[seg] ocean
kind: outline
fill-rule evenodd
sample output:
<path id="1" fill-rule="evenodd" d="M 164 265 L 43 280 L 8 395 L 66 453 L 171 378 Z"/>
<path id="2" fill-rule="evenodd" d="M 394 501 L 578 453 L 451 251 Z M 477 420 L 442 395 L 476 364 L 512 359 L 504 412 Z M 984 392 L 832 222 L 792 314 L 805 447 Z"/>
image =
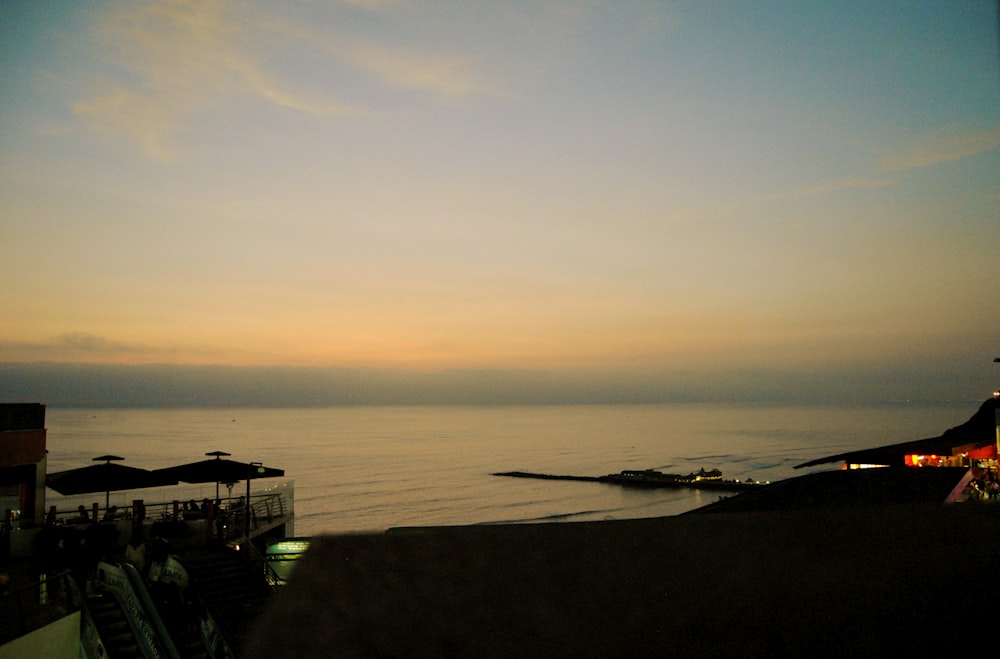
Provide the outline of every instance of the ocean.
<path id="1" fill-rule="evenodd" d="M 48 409 L 46 417 L 49 472 L 90 465 L 94 457 L 110 453 L 126 458 L 122 464 L 152 469 L 204 459 L 207 452 L 219 450 L 233 454 L 231 459 L 280 468 L 295 485 L 295 536 L 385 530 L 391 527 L 640 518 L 677 514 L 717 500 L 719 493 L 684 490 L 639 490 L 595 482 L 549 481 L 492 476 L 494 472 L 519 470 L 555 474 L 597 476 L 629 469 L 655 469 L 679 473 L 720 468 L 725 478 L 774 480 L 801 474 L 794 466 L 811 459 L 845 451 L 935 436 L 969 419 L 980 403 L 963 404 L 866 406 L 774 406 L 695 404 L 543 406 L 389 406 L 288 409 L 225 408 L 171 409 Z M 137 497 L 149 502 L 215 498 L 215 483 L 110 493 L 112 505 L 127 506 Z M 63 498 L 48 489 L 47 502 L 63 511 L 104 499 L 104 493 Z M 267 486 L 269 478 L 252 481 L 253 490 Z M 234 497 L 246 492 L 242 482 L 231 492 Z"/>

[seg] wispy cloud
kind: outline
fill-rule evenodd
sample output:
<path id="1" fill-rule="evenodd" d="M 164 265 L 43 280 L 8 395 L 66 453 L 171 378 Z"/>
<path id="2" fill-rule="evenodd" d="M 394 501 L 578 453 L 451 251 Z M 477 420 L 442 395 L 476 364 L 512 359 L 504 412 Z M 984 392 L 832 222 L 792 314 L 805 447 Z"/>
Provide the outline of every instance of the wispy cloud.
<path id="1" fill-rule="evenodd" d="M 902 153 L 885 158 L 882 162 L 883 170 L 891 172 L 925 167 L 970 157 L 997 148 L 1000 144 L 1000 127 L 989 130 L 972 131 L 948 128 L 929 136 Z"/>
<path id="2" fill-rule="evenodd" d="M 297 44 L 304 44 L 315 53 L 324 55 L 332 62 L 362 73 L 386 87 L 452 97 L 482 93 L 489 90 L 475 66 L 476 59 L 466 54 L 447 50 L 439 44 L 401 46 L 395 43 L 389 44 L 371 38 L 318 29 L 311 25 L 288 20 L 283 17 L 275 17 L 268 21 L 270 30 L 284 39 L 291 39 Z M 341 0 L 344 4 L 370 11 L 374 14 L 392 15 L 389 21 L 406 21 L 408 16 L 412 18 L 413 7 L 392 1 L 366 0 Z M 422 28 L 414 27 L 413 34 L 419 34 Z"/>
<path id="3" fill-rule="evenodd" d="M 139 344 L 130 343 L 112 340 L 105 337 L 83 332 L 66 333 L 58 337 L 51 343 L 55 346 L 82 352 L 99 353 L 134 353 L 145 352 L 149 349 Z"/>
<path id="4" fill-rule="evenodd" d="M 102 361 L 147 361 L 166 356 L 170 351 L 158 350 L 142 344 L 120 341 L 87 332 L 70 332 L 44 341 L 32 342 L 0 342 L 0 358 L 12 361 L 72 361 L 79 362 Z"/>
<path id="5" fill-rule="evenodd" d="M 191 115 L 235 95 L 243 95 L 280 107 L 317 115 L 339 116 L 360 111 L 357 107 L 326 98 L 301 93 L 267 72 L 254 56 L 250 43 L 265 41 L 268 23 L 264 16 L 254 16 L 251 5 L 232 6 L 224 0 L 206 1 L 177 0 L 173 2 L 119 5 L 101 21 L 101 38 L 120 73 L 115 78 L 98 82 L 101 91 L 72 105 L 75 113 L 92 121 L 98 130 L 120 133 L 139 145 L 146 155 L 154 160 L 170 160 L 176 156 L 170 139 Z"/>
<path id="6" fill-rule="evenodd" d="M 893 179 L 878 178 L 853 177 L 774 193 L 756 196 L 755 201 L 766 202 L 800 198 L 807 198 L 831 194 L 845 190 L 860 189 L 869 189 L 889 187 L 896 183 Z"/>
<path id="7" fill-rule="evenodd" d="M 339 0 L 340 4 L 348 6 L 357 7 L 370 10 L 381 10 L 398 4 L 398 0 Z"/>
<path id="8" fill-rule="evenodd" d="M 73 331 L 39 341 L 0 341 L 0 362 L 18 363 L 35 362 L 149 364 L 160 363 L 212 363 L 228 359 L 233 363 L 241 363 L 247 359 L 243 350 L 229 346 L 187 345 L 154 342 L 146 343 L 121 340 L 85 331 Z"/>
<path id="9" fill-rule="evenodd" d="M 454 97 L 467 95 L 484 91 L 483 87 L 473 74 L 470 60 L 465 58 L 411 50 L 392 49 L 383 45 L 369 42 L 355 44 L 349 51 L 351 60 L 357 67 L 370 73 L 389 86 L 406 89 L 424 91 Z"/>
<path id="10" fill-rule="evenodd" d="M 175 0 L 168 2 L 118 5 L 99 22 L 99 40 L 110 59 L 112 75 L 94 82 L 95 93 L 73 104 L 74 114 L 89 121 L 92 128 L 106 134 L 121 135 L 138 146 L 147 157 L 160 162 L 179 158 L 175 139 L 194 115 L 241 96 L 277 107 L 311 115 L 336 117 L 371 112 L 364 103 L 339 101 L 332 94 L 314 90 L 331 87 L 330 70 L 356 70 L 384 87 L 454 99 L 487 91 L 487 86 L 475 75 L 472 57 L 416 46 L 403 48 L 317 28 L 292 16 L 272 14 L 267 9 L 248 3 L 232 3 L 227 0 Z M 309 93 L 303 91 L 302 83 L 287 82 L 286 76 L 267 64 L 268 53 L 280 52 L 284 43 L 299 50 L 308 59 L 314 60 L 312 70 L 301 67 L 295 71 L 296 77 L 306 76 Z M 384 13 L 399 3 L 369 0 L 340 3 Z M 334 5 L 322 11 L 338 11 Z"/>
<path id="11" fill-rule="evenodd" d="M 74 114 L 92 120 L 95 128 L 104 133 L 121 133 L 136 143 L 147 156 L 158 161 L 169 161 L 176 157 L 168 142 L 169 136 L 177 126 L 183 111 L 176 101 L 158 100 L 155 95 L 144 95 L 116 87 L 99 97 L 75 103 L 73 107 Z"/>
<path id="12" fill-rule="evenodd" d="M 927 137 L 901 154 L 883 159 L 880 164 L 880 169 L 885 175 L 906 170 L 925 167 L 969 157 L 997 148 L 1000 144 L 1000 128 L 980 131 L 961 130 L 949 127 Z M 888 187 L 898 184 L 894 178 L 883 176 L 869 177 L 850 177 L 809 186 L 756 196 L 753 201 L 768 202 L 822 196 L 848 190 L 872 189 Z"/>

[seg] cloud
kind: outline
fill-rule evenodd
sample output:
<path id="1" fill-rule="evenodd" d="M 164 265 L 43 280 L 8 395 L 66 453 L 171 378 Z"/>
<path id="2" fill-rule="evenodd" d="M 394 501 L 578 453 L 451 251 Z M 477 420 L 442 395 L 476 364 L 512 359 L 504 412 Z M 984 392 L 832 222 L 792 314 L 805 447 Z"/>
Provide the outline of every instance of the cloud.
<path id="1" fill-rule="evenodd" d="M 326 98 L 300 93 L 267 72 L 254 55 L 253 44 L 266 43 L 270 24 L 266 16 L 256 14 L 250 5 L 231 6 L 225 0 L 199 1 L 176 0 L 172 2 L 139 5 L 128 3 L 111 10 L 100 23 L 99 41 L 110 57 L 109 77 L 95 83 L 104 90 L 74 104 L 75 115 L 90 119 L 99 131 L 122 134 L 139 145 L 144 153 L 153 160 L 170 160 L 177 157 L 170 139 L 192 114 L 237 95 L 245 95 L 275 106 L 316 115 L 340 116 L 360 112 L 358 107 Z"/>
<path id="2" fill-rule="evenodd" d="M 460 57 L 391 49 L 377 43 L 359 43 L 350 49 L 351 58 L 356 66 L 372 74 L 385 83 L 393 87 L 418 90 L 456 97 L 481 92 L 482 88 L 473 75 L 469 60 Z"/>
<path id="3" fill-rule="evenodd" d="M 1000 146 L 1000 129 L 972 131 L 947 128 L 923 139 L 904 153 L 883 159 L 881 165 L 881 172 L 891 173 L 935 165 L 977 155 Z M 834 181 L 753 197 L 756 202 L 768 202 L 822 196 L 846 190 L 871 189 L 894 186 L 898 182 L 894 179 L 883 177 L 850 177 Z"/>
<path id="4" fill-rule="evenodd" d="M 103 77 L 91 83 L 97 91 L 73 104 L 73 112 L 100 133 L 123 136 L 154 161 L 176 161 L 180 156 L 175 138 L 197 114 L 242 96 L 279 108 L 316 116 L 341 117 L 372 112 L 364 103 L 342 101 L 316 89 L 331 86 L 331 72 L 353 70 L 386 87 L 448 98 L 461 97 L 487 91 L 474 73 L 472 58 L 415 47 L 403 48 L 317 28 L 292 14 L 271 14 L 265 6 L 219 0 L 176 0 L 168 2 L 118 4 L 98 21 L 98 43 L 107 56 Z M 383 13 L 395 3 L 358 0 L 340 4 Z M 289 74 L 278 70 L 278 62 L 293 52 L 301 63 Z M 304 80 L 292 84 L 286 78 L 288 74 Z M 322 12 L 339 11 L 334 5 L 321 8 Z M 280 55 L 273 63 L 267 59 L 269 54 Z"/>
<path id="5" fill-rule="evenodd" d="M 381 10 L 393 6 L 397 4 L 396 0 L 339 0 L 340 4 L 374 11 Z"/>
<path id="6" fill-rule="evenodd" d="M 147 350 L 143 345 L 116 341 L 93 334 L 81 332 L 75 332 L 62 335 L 55 339 L 53 344 L 82 352 L 99 353 L 143 352 Z"/>
<path id="7" fill-rule="evenodd" d="M 972 131 L 948 128 L 929 136 L 903 153 L 883 159 L 882 170 L 891 172 L 926 167 L 970 157 L 997 148 L 1000 144 L 1000 128 L 980 131 Z"/>
<path id="8" fill-rule="evenodd" d="M 427 372 L 334 368 L 278 367 L 247 367 L 153 364 L 13 363 L 0 361 L 0 388 L 10 400 L 38 401 L 56 407 L 300 407 L 367 404 L 388 405 L 434 405 L 682 403 L 702 402 L 808 404 L 873 404 L 906 401 L 982 401 L 984 380 L 951 363 L 924 360 L 913 364 L 882 363 L 864 368 L 849 365 L 828 371 L 727 369 L 663 370 L 641 374 L 605 371 L 483 370 L 469 369 Z"/>
<path id="9" fill-rule="evenodd" d="M 69 332 L 41 342 L 0 342 L 0 358 L 15 361 L 34 361 L 111 362 L 131 363 L 164 360 L 175 355 L 176 351 L 171 348 L 154 347 L 148 345 L 117 340 L 87 332 Z"/>
<path id="10" fill-rule="evenodd" d="M 790 199 L 816 197 L 846 190 L 859 189 L 868 189 L 888 187 L 896 184 L 895 180 L 883 178 L 874 178 L 854 177 L 839 180 L 766 195 L 758 195 L 755 200 L 763 202 L 776 201 Z"/>
<path id="11" fill-rule="evenodd" d="M 439 45 L 403 47 L 395 43 L 387 44 L 372 38 L 366 38 L 353 34 L 341 34 L 318 30 L 305 23 L 276 18 L 268 22 L 272 31 L 298 44 L 307 44 L 314 54 L 322 54 L 335 63 L 366 74 L 375 81 L 390 88 L 422 92 L 450 97 L 482 93 L 487 89 L 475 69 L 475 59 L 467 55 L 441 51 Z M 396 2 L 347 2 L 345 3 L 383 14 L 396 7 Z M 421 34 L 420 20 L 406 32 L 410 36 Z M 388 21 L 406 21 L 408 14 L 404 12 Z"/>
<path id="12" fill-rule="evenodd" d="M 150 158 L 157 161 L 173 161 L 176 155 L 168 143 L 168 137 L 177 126 L 183 111 L 176 103 L 165 99 L 159 102 L 155 96 L 146 96 L 115 87 L 103 96 L 74 104 L 72 109 L 75 115 L 93 119 L 96 128 L 102 132 L 123 134 L 139 145 L 142 151 Z"/>

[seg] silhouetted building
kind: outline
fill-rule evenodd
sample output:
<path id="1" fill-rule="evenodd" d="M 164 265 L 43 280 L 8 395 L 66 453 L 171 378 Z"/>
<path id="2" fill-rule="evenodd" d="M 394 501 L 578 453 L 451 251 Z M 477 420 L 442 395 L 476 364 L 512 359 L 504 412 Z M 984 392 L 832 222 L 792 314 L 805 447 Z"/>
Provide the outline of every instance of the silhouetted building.
<path id="1" fill-rule="evenodd" d="M 984 402 L 976 413 L 966 422 L 948 430 L 938 437 L 910 441 L 879 447 L 848 452 L 820 458 L 796 465 L 795 469 L 842 461 L 847 469 L 870 466 L 907 466 L 911 467 L 932 466 L 985 466 L 996 468 L 1000 443 L 1000 398 L 994 397 Z"/>
<path id="2" fill-rule="evenodd" d="M 0 403 L 0 505 L 5 513 L 6 530 L 12 525 L 28 526 L 40 523 L 44 518 L 45 500 L 46 449 L 45 406 L 37 403 Z"/>

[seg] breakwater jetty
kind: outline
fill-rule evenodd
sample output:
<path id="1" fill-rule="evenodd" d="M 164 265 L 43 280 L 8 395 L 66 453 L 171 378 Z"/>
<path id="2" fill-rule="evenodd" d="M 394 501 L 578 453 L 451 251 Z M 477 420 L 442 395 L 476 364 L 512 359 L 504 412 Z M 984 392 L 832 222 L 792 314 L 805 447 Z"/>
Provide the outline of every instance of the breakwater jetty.
<path id="1" fill-rule="evenodd" d="M 492 475 L 498 476 L 552 480 L 584 481 L 606 483 L 639 488 L 683 488 L 713 490 L 738 491 L 759 487 L 765 483 L 748 479 L 743 481 L 722 479 L 722 474 L 717 470 L 706 471 L 703 469 L 698 472 L 685 475 L 663 473 L 652 469 L 645 470 L 624 470 L 618 473 L 598 476 L 557 475 L 520 471 L 498 472 Z"/>

